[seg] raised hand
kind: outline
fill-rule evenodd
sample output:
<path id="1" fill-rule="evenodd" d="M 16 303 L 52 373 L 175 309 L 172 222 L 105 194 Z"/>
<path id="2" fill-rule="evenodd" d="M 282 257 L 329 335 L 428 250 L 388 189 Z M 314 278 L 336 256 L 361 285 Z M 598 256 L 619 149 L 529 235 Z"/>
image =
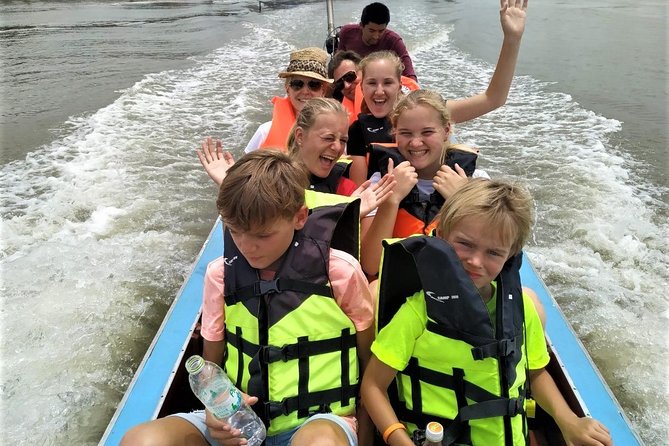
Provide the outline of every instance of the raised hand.
<path id="1" fill-rule="evenodd" d="M 442 165 L 433 179 L 433 186 L 438 193 L 445 199 L 447 199 L 456 191 L 468 181 L 468 179 L 463 169 L 457 164 L 457 163 L 454 165 L 455 171 L 447 165 Z"/>
<path id="2" fill-rule="evenodd" d="M 500 19 L 505 38 L 513 38 L 520 39 L 522 36 L 524 31 L 526 18 L 526 12 L 528 4 L 528 0 L 500 0 Z"/>
<path id="3" fill-rule="evenodd" d="M 360 210 L 360 217 L 364 218 L 373 210 L 388 199 L 393 193 L 393 189 L 397 183 L 391 173 L 387 173 L 380 181 L 372 185 L 371 180 L 366 181 L 350 195 L 360 197 L 361 201 Z"/>
<path id="4" fill-rule="evenodd" d="M 398 203 L 410 193 L 411 189 L 418 183 L 418 175 L 415 168 L 411 165 L 409 161 L 403 161 L 395 167 L 392 159 L 388 159 L 388 173 L 393 175 L 397 183 L 394 188 L 394 192 L 390 198 L 393 202 Z"/>
<path id="5" fill-rule="evenodd" d="M 222 150 L 222 144 L 220 140 L 213 140 L 210 136 L 201 143 L 201 149 L 196 150 L 197 155 L 202 165 L 209 176 L 217 185 L 221 185 L 226 175 L 228 170 L 234 163 L 234 159 L 230 153 Z"/>

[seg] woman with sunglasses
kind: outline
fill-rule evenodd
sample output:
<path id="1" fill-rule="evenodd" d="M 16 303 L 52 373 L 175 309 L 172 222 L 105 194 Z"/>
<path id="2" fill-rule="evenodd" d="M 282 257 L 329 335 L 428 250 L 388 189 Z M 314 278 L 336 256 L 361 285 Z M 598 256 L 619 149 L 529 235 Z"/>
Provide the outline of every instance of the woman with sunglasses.
<path id="1" fill-rule="evenodd" d="M 377 161 L 370 158 L 370 144 L 377 143 L 392 144 L 395 140 L 390 131 L 391 126 L 387 118 L 400 96 L 402 65 L 400 60 L 393 52 L 383 51 L 367 55 L 359 65 L 362 78 L 360 84 L 365 104 L 369 112 L 358 115 L 358 121 L 351 124 L 349 130 L 349 142 L 347 152 L 352 158 L 350 178 L 358 184 L 362 183 L 377 170 Z M 465 122 L 485 114 L 505 104 L 513 78 L 521 41 L 525 26 L 528 0 L 500 0 L 500 21 L 504 36 L 502 46 L 496 67 L 486 91 L 467 98 L 447 101 L 446 106 L 454 124 Z"/>
<path id="2" fill-rule="evenodd" d="M 269 147 L 287 149 L 287 140 L 288 134 L 294 124 L 297 115 L 308 100 L 317 97 L 324 97 L 332 80 L 327 77 L 326 65 L 328 54 L 320 48 L 311 47 L 298 50 L 291 53 L 289 65 L 284 72 L 279 73 L 279 78 L 285 79 L 286 97 L 276 97 L 272 99 L 273 107 L 272 120 L 259 126 L 244 151 L 248 153 L 257 149 Z"/>
<path id="3" fill-rule="evenodd" d="M 355 92 L 360 80 L 358 72 L 358 65 L 363 58 L 353 51 L 345 50 L 347 51 L 337 51 L 333 56 L 328 66 L 328 73 L 331 78 L 335 79 L 332 89 L 332 97 L 341 102 L 349 114 L 349 124 L 355 121 L 358 113 L 355 108 Z"/>

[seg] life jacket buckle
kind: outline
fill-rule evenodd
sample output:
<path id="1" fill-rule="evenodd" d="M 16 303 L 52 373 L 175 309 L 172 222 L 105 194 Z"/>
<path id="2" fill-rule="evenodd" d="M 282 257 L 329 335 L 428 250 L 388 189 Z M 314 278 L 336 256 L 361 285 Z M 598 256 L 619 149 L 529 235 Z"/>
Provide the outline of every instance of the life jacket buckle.
<path id="1" fill-rule="evenodd" d="M 283 347 L 267 346 L 262 346 L 260 354 L 262 359 L 264 363 L 268 364 L 276 362 L 281 361 L 285 362 L 289 360 L 296 359 L 299 355 L 298 345 L 294 344 L 290 345 L 284 345 Z"/>
<path id="2" fill-rule="evenodd" d="M 471 350 L 474 360 L 481 360 L 490 357 L 506 357 L 514 353 L 516 344 L 515 339 L 505 339 L 473 348 Z"/>
<path id="3" fill-rule="evenodd" d="M 508 415 L 512 417 L 522 413 L 524 413 L 524 398 L 522 395 L 517 398 L 513 398 L 508 400 Z"/>
<path id="4" fill-rule="evenodd" d="M 268 419 L 273 419 L 281 415 L 287 415 L 289 414 L 287 406 L 285 402 L 287 400 L 284 400 L 280 402 L 276 402 L 270 401 L 264 403 L 264 409 Z"/>
<path id="5" fill-rule="evenodd" d="M 256 296 L 261 296 L 269 294 L 279 293 L 281 290 L 278 278 L 273 280 L 267 280 L 255 282 L 254 287 L 254 292 Z"/>
<path id="6" fill-rule="evenodd" d="M 325 403 L 320 405 L 317 409 L 313 411 L 309 411 L 309 417 L 310 417 L 317 414 L 327 413 L 331 413 L 332 411 L 329 404 Z"/>

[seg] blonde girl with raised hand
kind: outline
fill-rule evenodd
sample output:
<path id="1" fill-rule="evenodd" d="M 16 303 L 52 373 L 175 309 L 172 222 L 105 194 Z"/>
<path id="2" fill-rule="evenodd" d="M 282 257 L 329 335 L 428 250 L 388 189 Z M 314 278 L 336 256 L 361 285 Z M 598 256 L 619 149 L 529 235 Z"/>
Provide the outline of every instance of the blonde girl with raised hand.
<path id="1" fill-rule="evenodd" d="M 350 178 L 359 185 L 375 171 L 367 167 L 375 162 L 368 163 L 370 143 L 394 143 L 390 130 L 390 124 L 387 118 L 399 97 L 402 89 L 401 75 L 403 68 L 398 57 L 391 52 L 370 53 L 359 65 L 361 73 L 361 90 L 368 113 L 359 115 L 359 123 L 352 123 L 349 132 L 348 154 L 351 156 L 352 162 Z M 504 36 L 497 64 L 488 86 L 484 92 L 462 99 L 449 99 L 446 104 L 453 123 L 461 123 L 483 115 L 505 104 L 512 82 L 526 20 L 527 0 L 500 0 L 500 21 Z"/>
<path id="2" fill-rule="evenodd" d="M 397 183 L 391 196 L 379 206 L 369 229 L 363 238 L 361 264 L 368 275 L 377 275 L 382 249 L 381 240 L 393 237 L 404 237 L 418 233 L 429 234 L 434 226 L 434 219 L 441 206 L 450 195 L 467 181 L 466 166 L 470 176 L 488 176 L 473 168 L 477 155 L 476 150 L 462 145 L 451 146 L 448 141 L 451 130 L 451 119 L 447 104 L 438 93 L 428 90 L 416 90 L 403 97 L 389 116 L 397 144 L 397 149 L 388 148 L 380 151 L 377 158 L 379 165 L 371 178 L 372 182 L 390 172 Z M 452 167 L 444 163 L 450 150 L 460 152 L 462 160 L 469 160 L 470 167 L 455 163 Z"/>

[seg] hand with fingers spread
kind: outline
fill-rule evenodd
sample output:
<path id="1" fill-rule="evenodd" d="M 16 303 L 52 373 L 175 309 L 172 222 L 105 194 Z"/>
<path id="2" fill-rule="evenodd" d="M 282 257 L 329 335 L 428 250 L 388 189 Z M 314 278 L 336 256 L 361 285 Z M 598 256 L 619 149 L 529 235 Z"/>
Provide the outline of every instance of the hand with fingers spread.
<path id="1" fill-rule="evenodd" d="M 201 149 L 196 150 L 198 158 L 209 176 L 217 185 L 221 185 L 226 175 L 228 170 L 235 162 L 231 154 L 227 151 L 222 151 L 222 144 L 220 140 L 213 140 L 210 136 L 201 143 Z"/>
<path id="2" fill-rule="evenodd" d="M 468 181 L 468 179 L 463 169 L 457 163 L 454 165 L 455 170 L 447 165 L 442 165 L 436 174 L 433 180 L 433 188 L 445 199 L 447 199 L 456 191 Z"/>
<path id="3" fill-rule="evenodd" d="M 365 181 L 361 186 L 352 193 L 351 196 L 356 196 L 361 198 L 360 213 L 360 217 L 364 218 L 373 210 L 388 199 L 393 193 L 393 189 L 397 183 L 392 174 L 388 173 L 376 184 L 372 184 L 370 180 Z"/>
<path id="4" fill-rule="evenodd" d="M 234 428 L 229 424 L 215 417 L 206 409 L 206 418 L 205 422 L 212 438 L 216 440 L 220 446 L 242 446 L 248 444 L 247 439 L 241 437 L 242 432 L 238 429 Z M 258 397 L 252 397 L 244 393 L 241 393 L 247 405 L 253 405 L 258 401 Z"/>
<path id="5" fill-rule="evenodd" d="M 418 175 L 414 166 L 413 167 L 409 161 L 403 161 L 395 167 L 392 159 L 388 159 L 388 174 L 393 175 L 397 183 L 394 188 L 392 194 L 387 201 L 397 204 L 408 195 L 411 190 L 418 182 Z"/>
<path id="6" fill-rule="evenodd" d="M 528 4 L 528 0 L 500 0 L 500 19 L 505 38 L 511 38 L 520 39 L 522 36 L 524 31 L 526 18 L 526 12 Z"/>
<path id="7" fill-rule="evenodd" d="M 567 420 L 562 420 L 559 427 L 566 441 L 567 446 L 612 446 L 613 442 L 607 428 L 597 420 L 591 418 L 585 417 L 580 418 L 575 415 Z"/>

